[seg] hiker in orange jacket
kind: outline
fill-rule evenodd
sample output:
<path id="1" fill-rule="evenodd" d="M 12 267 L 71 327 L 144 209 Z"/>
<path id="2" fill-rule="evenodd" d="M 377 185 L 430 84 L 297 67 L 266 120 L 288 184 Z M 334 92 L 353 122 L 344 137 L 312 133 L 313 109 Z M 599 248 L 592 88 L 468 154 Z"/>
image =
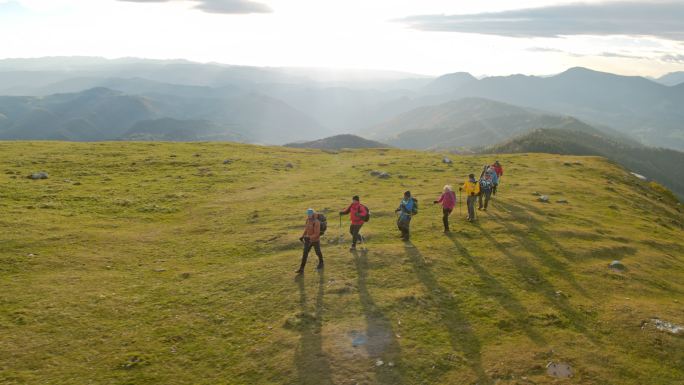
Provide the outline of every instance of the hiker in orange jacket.
<path id="1" fill-rule="evenodd" d="M 302 237 L 299 238 L 304 244 L 304 248 L 300 268 L 294 273 L 298 274 L 302 274 L 307 261 L 308 255 L 312 247 L 314 248 L 315 252 L 318 257 L 319 261 L 317 268 L 317 270 L 322 270 L 324 265 L 323 260 L 323 255 L 320 246 L 320 239 L 321 223 L 317 218 L 313 209 L 309 208 L 307 211 L 307 218 L 304 231 Z"/>
<path id="2" fill-rule="evenodd" d="M 344 210 L 339 213 L 341 215 L 349 214 L 350 216 L 351 223 L 349 231 L 352 236 L 352 244 L 350 250 L 355 250 L 357 242 L 364 240 L 360 234 L 360 230 L 365 222 L 364 218 L 368 215 L 368 210 L 365 206 L 360 203 L 360 199 L 358 195 L 357 195 L 352 198 L 352 203 Z"/>

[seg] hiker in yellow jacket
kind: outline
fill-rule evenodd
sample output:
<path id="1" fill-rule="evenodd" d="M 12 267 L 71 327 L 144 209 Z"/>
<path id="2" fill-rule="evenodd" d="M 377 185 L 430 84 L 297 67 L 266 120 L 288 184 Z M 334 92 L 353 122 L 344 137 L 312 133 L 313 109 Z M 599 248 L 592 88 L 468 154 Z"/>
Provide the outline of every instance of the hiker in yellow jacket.
<path id="1" fill-rule="evenodd" d="M 479 183 L 475 178 L 474 174 L 469 174 L 468 180 L 464 184 L 464 185 L 458 189 L 466 193 L 467 201 L 468 215 L 467 220 L 471 222 L 475 220 L 475 211 L 474 206 L 480 192 L 480 187 Z"/>

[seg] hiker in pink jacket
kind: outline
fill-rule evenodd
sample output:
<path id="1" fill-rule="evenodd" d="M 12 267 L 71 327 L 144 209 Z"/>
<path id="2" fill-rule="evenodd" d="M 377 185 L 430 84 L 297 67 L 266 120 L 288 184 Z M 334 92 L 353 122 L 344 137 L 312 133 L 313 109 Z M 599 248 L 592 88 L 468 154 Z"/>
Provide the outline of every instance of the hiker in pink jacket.
<path id="1" fill-rule="evenodd" d="M 450 185 L 445 185 L 442 193 L 439 199 L 433 202 L 435 204 L 441 204 L 443 211 L 443 218 L 444 232 L 446 233 L 450 232 L 448 218 L 456 204 L 456 197 L 455 193 Z"/>

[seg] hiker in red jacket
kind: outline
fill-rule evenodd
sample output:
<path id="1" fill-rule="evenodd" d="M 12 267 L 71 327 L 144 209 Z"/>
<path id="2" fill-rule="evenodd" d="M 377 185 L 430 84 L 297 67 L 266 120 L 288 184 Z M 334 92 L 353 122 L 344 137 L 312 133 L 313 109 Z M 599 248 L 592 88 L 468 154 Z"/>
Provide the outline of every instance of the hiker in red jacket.
<path id="1" fill-rule="evenodd" d="M 437 204 L 441 204 L 443 211 L 443 217 L 444 233 L 450 232 L 448 218 L 456 204 L 456 197 L 455 193 L 450 185 L 444 185 L 443 192 L 438 200 L 436 200 L 432 203 Z"/>
<path id="2" fill-rule="evenodd" d="M 352 202 L 349 207 L 339 213 L 341 215 L 349 214 L 350 216 L 351 223 L 349 231 L 352 236 L 352 244 L 350 250 L 355 250 L 357 242 L 363 240 L 363 238 L 360 234 L 360 230 L 363 225 L 368 214 L 368 210 L 365 206 L 360 203 L 360 199 L 358 195 L 352 198 Z"/>
<path id="3" fill-rule="evenodd" d="M 500 183 L 501 179 L 503 175 L 503 169 L 501 165 L 497 159 L 490 167 L 493 168 L 496 173 L 497 177 L 492 188 L 492 195 L 496 195 L 497 188 Z"/>

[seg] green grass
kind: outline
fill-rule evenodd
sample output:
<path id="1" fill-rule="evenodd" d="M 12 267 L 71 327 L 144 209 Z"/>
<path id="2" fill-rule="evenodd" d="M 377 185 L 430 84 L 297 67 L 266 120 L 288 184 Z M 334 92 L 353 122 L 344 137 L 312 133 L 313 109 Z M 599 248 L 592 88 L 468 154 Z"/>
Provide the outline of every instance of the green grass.
<path id="1" fill-rule="evenodd" d="M 523 154 L 498 156 L 506 169 L 500 192 L 476 225 L 465 222 L 456 210 L 452 217 L 452 236 L 441 234 L 441 211 L 431 204 L 445 183 L 460 185 L 466 175 L 492 159 L 486 156 L 456 157 L 452 166 L 442 164 L 438 154 L 393 150 L 327 152 L 230 144 L 0 142 L 0 281 L 0 384 L 488 384 L 566 383 L 581 384 L 673 384 L 684 379 L 684 338 L 641 325 L 653 317 L 684 325 L 684 264 L 683 217 L 675 201 L 601 158 Z M 300 236 L 307 206 L 329 211 L 329 232 L 324 239 L 325 272 L 317 275 L 311 262 L 302 280 L 293 279 L 301 254 Z M 334 242 L 338 236 L 337 213 L 357 193 L 374 213 L 364 230 L 370 251 L 353 254 Z M 412 244 L 403 244 L 397 237 L 393 212 L 406 188 L 420 199 L 420 212 L 412 224 Z M 577 375 L 571 380 L 556 380 L 544 374 L 548 361 L 572 363 Z M 51 174 L 48 180 L 31 181 L 24 176 L 41 169 Z M 606 268 L 611 260 L 621 259 L 629 270 L 619 273 Z M 393 177 L 384 181 L 367 175 L 373 168 L 388 171 Z M 537 203 L 534 191 L 551 196 L 551 204 Z M 353 347 L 355 337 L 367 344 Z"/>

